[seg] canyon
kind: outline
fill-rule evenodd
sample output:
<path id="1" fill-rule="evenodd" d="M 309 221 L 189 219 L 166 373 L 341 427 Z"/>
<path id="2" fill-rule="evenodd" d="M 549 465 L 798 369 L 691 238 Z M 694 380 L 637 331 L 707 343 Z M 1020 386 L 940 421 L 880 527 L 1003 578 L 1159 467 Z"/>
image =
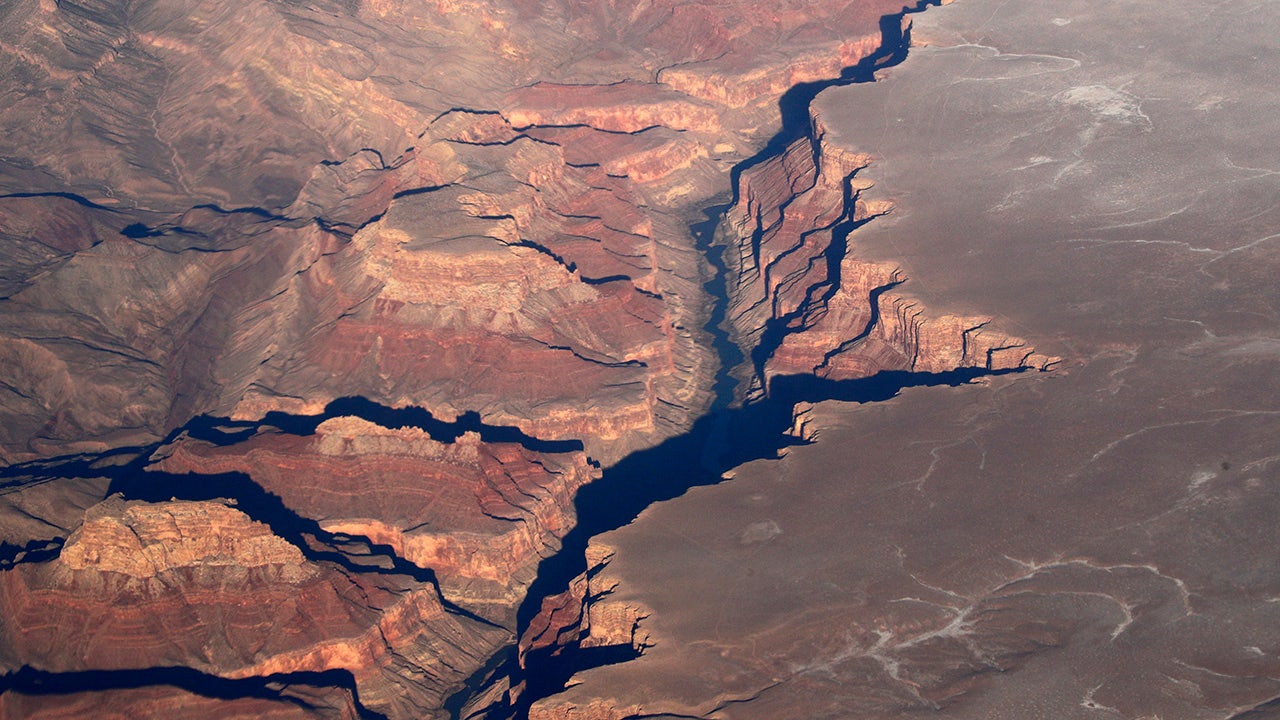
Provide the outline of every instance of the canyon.
<path id="1" fill-rule="evenodd" d="M 1080 1 L 1018 4 L 963 0 L 915 17 L 910 56 L 875 83 L 825 89 L 810 106 L 824 146 L 871 159 L 852 181 L 868 217 L 890 199 L 893 211 L 849 230 L 849 252 L 878 271 L 862 284 L 879 290 L 880 320 L 859 348 L 898 323 L 896 293 L 959 317 L 991 313 L 983 332 L 1014 330 L 1056 361 L 1046 373 L 997 373 L 948 390 L 909 388 L 871 404 L 864 393 L 813 392 L 783 367 L 836 369 L 839 355 L 805 313 L 741 307 L 807 327 L 759 358 L 769 399 L 808 401 L 774 424 L 803 441 L 729 468 L 727 480 L 698 487 L 588 541 L 591 587 L 601 605 L 636 609 L 638 656 L 626 662 L 576 668 L 564 692 L 538 700 L 529 715 L 541 718 L 705 717 L 728 718 L 1272 718 L 1280 705 L 1280 638 L 1276 633 L 1277 389 L 1277 153 L 1269 141 L 1275 56 L 1264 52 L 1280 19 L 1271 7 L 1242 2 L 1132 3 L 1122 10 Z M 794 262 L 773 275 L 783 287 Z M 992 336 L 991 348 L 1017 344 Z M 813 180 L 793 170 L 801 189 Z"/>
<path id="2" fill-rule="evenodd" d="M 0 715 L 380 718 L 897 717 L 942 710 L 955 717 L 1124 715 L 1266 717 L 1277 693 L 1268 554 L 1274 471 L 1269 279 L 1272 175 L 1233 164 L 1235 148 L 1266 166 L 1258 137 L 1193 135 L 1224 155 L 1228 177 L 1191 194 L 1155 170 L 1196 154 L 1164 134 L 1220 123 L 1219 107 L 1248 116 L 1271 96 L 1254 78 L 1249 103 L 1155 113 L 1121 77 L 1132 59 L 1107 48 L 1115 28 L 1082 2 L 1006 11 L 987 0 L 753 4 L 378 0 L 304 4 L 21 0 L 0 13 L 7 135 L 0 143 L 0 518 Z M 1148 29 L 1174 67 L 1202 10 L 1229 32 L 1243 33 L 1234 3 L 1195 2 Z M 1196 45 L 1196 83 L 1209 88 L 1229 62 Z"/>

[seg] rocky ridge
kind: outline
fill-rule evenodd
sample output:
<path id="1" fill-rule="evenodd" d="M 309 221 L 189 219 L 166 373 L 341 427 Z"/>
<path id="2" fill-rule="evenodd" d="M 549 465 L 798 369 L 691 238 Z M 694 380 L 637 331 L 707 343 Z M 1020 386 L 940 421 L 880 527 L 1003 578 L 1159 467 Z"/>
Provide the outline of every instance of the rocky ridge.
<path id="1" fill-rule="evenodd" d="M 69 538 L 59 558 L 48 562 L 20 564 L 3 574 L 3 604 L 11 627 L 4 640 L 5 665 L 40 668 L 45 673 L 107 672 L 181 666 L 231 679 L 340 670 L 350 673 L 363 705 L 385 715 L 403 716 L 431 711 L 431 700 L 456 682 L 456 672 L 445 658 L 480 657 L 504 634 L 495 626 L 484 628 L 446 612 L 434 590 L 408 578 L 351 573 L 330 562 L 307 561 L 300 550 L 227 504 L 214 502 L 137 503 L 114 496 L 90 510 L 87 521 Z M 415 678 L 413 692 L 402 686 L 408 672 Z"/>

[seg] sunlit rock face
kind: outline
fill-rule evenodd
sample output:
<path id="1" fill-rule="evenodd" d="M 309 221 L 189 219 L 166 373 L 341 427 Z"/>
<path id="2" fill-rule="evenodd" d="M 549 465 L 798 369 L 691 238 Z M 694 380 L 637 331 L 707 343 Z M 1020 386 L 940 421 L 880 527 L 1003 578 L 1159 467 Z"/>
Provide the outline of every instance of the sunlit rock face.
<path id="1" fill-rule="evenodd" d="M 796 424 L 811 444 L 738 468 L 727 482 L 651 507 L 632 524 L 592 541 L 614 551 L 607 574 L 618 582 L 607 601 L 647 607 L 645 654 L 633 661 L 579 672 L 567 691 L 535 704 L 534 717 L 946 718 L 1262 718 L 1274 716 L 1280 696 L 1280 637 L 1276 630 L 1277 413 L 1277 212 L 1276 55 L 1266 53 L 1280 20 L 1274 7 L 1241 2 L 1132 3 L 1108 10 L 1087 2 L 1027 3 L 963 0 L 916 17 L 916 49 L 878 83 L 826 90 L 812 105 L 826 145 L 868 157 L 851 184 L 863 204 L 893 202 L 892 213 L 851 230 L 841 276 L 859 296 L 877 287 L 885 321 L 895 295 L 924 305 L 922 317 L 991 317 L 984 331 L 1034 339 L 1038 352 L 1064 358 L 1051 373 L 1010 374 L 944 393 L 917 388 L 876 406 L 819 401 Z M 774 190 L 745 190 L 736 213 L 742 237 L 760 237 L 758 254 L 743 253 L 738 316 L 783 317 L 800 302 L 785 282 L 801 268 L 818 282 L 833 265 L 786 260 L 812 248 L 794 239 L 772 251 L 768 229 L 791 222 L 808 229 L 833 222 L 805 207 L 820 183 L 796 150 L 778 158 Z M 764 362 L 813 364 L 807 331 Z M 831 357 L 829 367 L 870 347 L 873 334 Z M 900 345 L 886 354 L 888 366 L 904 357 Z"/>
<path id="2" fill-rule="evenodd" d="M 488 443 L 474 433 L 465 433 L 451 443 L 434 440 L 426 432 L 413 428 L 387 428 L 357 417 L 336 417 L 319 424 L 314 435 L 261 434 L 237 446 L 224 447 L 188 440 L 165 449 L 157 470 L 213 477 L 223 473 L 243 473 L 293 511 L 316 522 L 325 532 L 360 537 L 391 548 L 395 554 L 422 568 L 432 568 L 446 597 L 509 626 L 511 608 L 520 599 L 539 559 L 555 549 L 558 540 L 573 524 L 572 493 L 599 473 L 581 452 L 554 453 L 532 450 L 515 443 Z"/>
<path id="3" fill-rule="evenodd" d="M 13 690 L 0 696 L 0 708 L 10 716 L 46 720 L 82 718 L 88 716 L 114 718 L 144 717 L 162 713 L 177 720 L 197 720 L 214 716 L 236 720 L 260 718 L 271 720 L 289 720 L 321 717 L 337 720 L 353 720 L 360 716 L 344 692 L 327 689 L 296 689 L 291 697 L 278 700 L 254 698 L 219 699 L 206 697 L 173 687 L 153 686 L 138 689 L 72 693 L 58 696 L 27 695 Z"/>

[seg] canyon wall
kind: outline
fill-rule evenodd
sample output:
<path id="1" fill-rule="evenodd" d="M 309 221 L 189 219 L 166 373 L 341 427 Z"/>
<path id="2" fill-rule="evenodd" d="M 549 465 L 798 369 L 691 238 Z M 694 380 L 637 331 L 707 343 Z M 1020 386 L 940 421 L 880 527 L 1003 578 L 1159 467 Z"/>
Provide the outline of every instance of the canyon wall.
<path id="1" fill-rule="evenodd" d="M 1279 575 L 1275 561 L 1280 495 L 1277 254 L 1280 153 L 1274 143 L 1279 55 L 1259 53 L 1280 26 L 1280 6 L 1194 0 L 1174 6 L 1154 0 L 1104 8 L 1086 0 L 1037 3 L 967 0 L 917 16 L 916 48 L 878 82 L 824 90 L 810 115 L 821 139 L 742 170 L 746 180 L 770 171 L 775 180 L 743 186 L 727 235 L 739 340 L 745 352 L 773 338 L 742 376 L 755 378 L 749 409 L 777 406 L 773 426 L 809 442 L 775 443 L 745 462 L 592 538 L 590 546 L 610 549 L 607 603 L 645 608 L 643 653 L 625 663 L 579 661 L 560 692 L 533 703 L 530 717 L 564 719 L 685 717 L 775 720 L 779 718 L 1269 718 L 1280 708 Z M 898 387 L 909 375 L 961 380 L 979 372 L 984 380 L 946 389 Z M 792 373 L 856 372 L 881 368 L 865 380 L 826 380 Z M 847 245 L 835 259 L 821 257 L 830 237 Z M 966 366 L 943 375 L 891 368 Z M 1023 363 L 1050 373 L 985 370 Z M 1043 359 L 1011 335 L 1034 339 Z"/>
<path id="2" fill-rule="evenodd" d="M 827 130 L 822 117 L 815 113 L 810 118 L 810 132 L 777 155 L 741 173 L 736 203 L 727 211 L 722 239 L 728 246 L 730 284 L 729 319 L 736 339 L 754 367 L 747 378 L 749 394 L 767 393 L 770 380 L 779 375 L 814 375 L 836 381 L 871 376 L 886 369 L 937 373 L 970 366 L 993 370 L 1049 367 L 1058 360 L 1037 353 L 1023 340 L 990 327 L 990 318 L 957 316 L 928 310 L 902 286 L 909 278 L 898 265 L 859 259 L 857 248 L 849 243 L 849 234 L 859 226 L 894 211 L 889 200 L 863 200 L 863 191 L 872 186 L 858 174 L 873 162 L 871 156 L 825 141 Z"/>

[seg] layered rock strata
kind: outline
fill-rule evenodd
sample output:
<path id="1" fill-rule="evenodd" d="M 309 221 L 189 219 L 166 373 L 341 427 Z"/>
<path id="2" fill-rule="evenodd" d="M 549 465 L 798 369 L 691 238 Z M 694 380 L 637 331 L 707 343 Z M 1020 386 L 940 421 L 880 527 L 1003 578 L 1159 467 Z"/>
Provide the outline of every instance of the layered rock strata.
<path id="1" fill-rule="evenodd" d="M 155 686 L 136 689 L 73 693 L 61 695 L 28 695 L 14 690 L 0 695 L 0 715 L 36 720 L 56 720 L 94 717 L 116 720 L 163 715 L 176 720 L 201 720 L 214 716 L 231 720 L 299 720 L 318 717 L 328 720 L 355 720 L 360 717 L 347 695 L 339 690 L 326 689 L 318 693 L 300 693 L 296 696 L 282 700 L 259 698 L 212 698 L 175 688 Z"/>
<path id="2" fill-rule="evenodd" d="M 648 634 L 639 624 L 650 612 L 641 605 L 613 602 L 608 598 L 619 582 L 604 572 L 614 552 L 603 544 L 593 544 L 587 548 L 588 570 L 574 579 L 565 592 L 543 599 L 541 609 L 526 629 L 521 639 L 519 649 L 521 662 L 528 653 L 571 646 L 581 648 L 621 646 L 641 653 L 648 645 Z"/>
<path id="3" fill-rule="evenodd" d="M 988 327 L 1013 327 L 1070 356 L 1065 372 L 1000 377 L 947 392 L 912 391 L 875 406 L 820 401 L 795 429 L 819 441 L 737 469 L 732 480 L 650 508 L 633 523 L 599 539 L 617 549 L 609 569 L 624 579 L 610 599 L 654 608 L 644 625 L 654 645 L 633 662 L 584 669 L 564 692 L 535 705 L 533 715 L 550 718 L 694 717 L 763 718 L 1266 718 L 1280 705 L 1275 512 L 1280 505 L 1276 357 L 1277 198 L 1274 57 L 1251 53 L 1280 23 L 1275 7 L 1213 2 L 1139 2 L 1121 16 L 1083 0 L 1044 4 L 973 0 L 923 18 L 936 44 L 918 49 L 882 83 L 827 91 L 817 98 L 827 143 L 884 153 L 869 172 L 903 210 L 854 230 L 857 256 L 909 268 L 913 281 L 896 287 L 891 264 L 871 282 L 883 298 L 910 289 L 934 309 L 987 304 L 1001 313 Z M 1132 43 L 1133 22 L 1141 18 L 1143 42 Z"/>
<path id="4" fill-rule="evenodd" d="M 465 432 L 453 442 L 439 442 L 417 427 L 389 428 L 357 417 L 339 416 L 320 423 L 314 435 L 302 436 L 264 432 L 228 448 L 185 438 L 162 449 L 153 467 L 166 472 L 211 477 L 226 473 L 243 473 L 301 517 L 313 520 L 327 533 L 363 538 L 386 547 L 416 566 L 433 570 L 444 596 L 507 627 L 514 626 L 513 610 L 531 579 L 537 560 L 558 548 L 558 540 L 573 524 L 572 493 L 599 473 L 582 452 L 551 453 L 534 451 L 516 443 L 485 443 L 476 432 Z"/>
<path id="5" fill-rule="evenodd" d="M 0 430 L 0 454 L 9 461 L 152 441 L 200 412 L 256 418 L 269 411 L 314 412 L 335 397 L 360 394 L 390 405 L 425 407 L 444 417 L 468 411 L 548 437 L 579 437 L 605 461 L 678 432 L 706 405 L 713 362 L 700 331 L 707 304 L 686 224 L 723 188 L 726 171 L 774 130 L 776 96 L 792 84 L 830 76 L 876 47 L 878 17 L 899 8 L 887 0 L 834 6 L 784 2 L 763 17 L 744 2 L 692 7 L 665 2 L 623 13 L 599 4 L 443 3 L 394 2 L 293 5 L 257 1 L 232 12 L 215 0 L 177 0 L 136 8 L 107 0 L 65 3 L 25 0 L 0 19 L 0 66 L 13 92 L 0 117 L 11 131 L 0 145 L 0 233 L 14 248 L 1 259 L 0 410 L 13 419 Z M 439 303 L 467 296 L 459 267 L 482 268 L 483 303 L 458 313 Z"/>
<path id="6" fill-rule="evenodd" d="M 90 509 L 54 561 L 20 564 L 0 575 L 0 599 L 7 621 L 2 646 L 6 671 L 28 667 L 51 673 L 132 670 L 179 666 L 230 679 L 339 670 L 350 672 L 364 707 L 397 717 L 432 711 L 446 690 L 458 682 L 457 658 L 482 659 L 505 632 L 445 611 L 435 590 L 396 575 L 352 573 L 330 562 L 309 560 L 301 550 L 229 504 L 209 501 L 142 503 L 114 496 Z"/>
<path id="7" fill-rule="evenodd" d="M 727 212 L 722 238 L 729 248 L 730 293 L 729 320 L 744 353 L 754 361 L 748 392 L 766 392 L 770 380 L 777 375 L 815 375 L 836 381 L 869 376 L 888 369 L 939 373 L 966 366 L 991 369 L 1048 368 L 1058 360 L 1035 352 L 1025 341 L 990 327 L 990 318 L 931 313 L 901 288 L 908 278 L 898 265 L 862 260 L 847 239 L 854 228 L 893 210 L 886 200 L 863 200 L 862 192 L 871 186 L 857 174 L 871 163 L 871 157 L 824 141 L 826 128 L 820 115 L 812 116 L 810 134 L 794 142 L 778 155 L 746 170 L 740 177 L 738 200 Z"/>

